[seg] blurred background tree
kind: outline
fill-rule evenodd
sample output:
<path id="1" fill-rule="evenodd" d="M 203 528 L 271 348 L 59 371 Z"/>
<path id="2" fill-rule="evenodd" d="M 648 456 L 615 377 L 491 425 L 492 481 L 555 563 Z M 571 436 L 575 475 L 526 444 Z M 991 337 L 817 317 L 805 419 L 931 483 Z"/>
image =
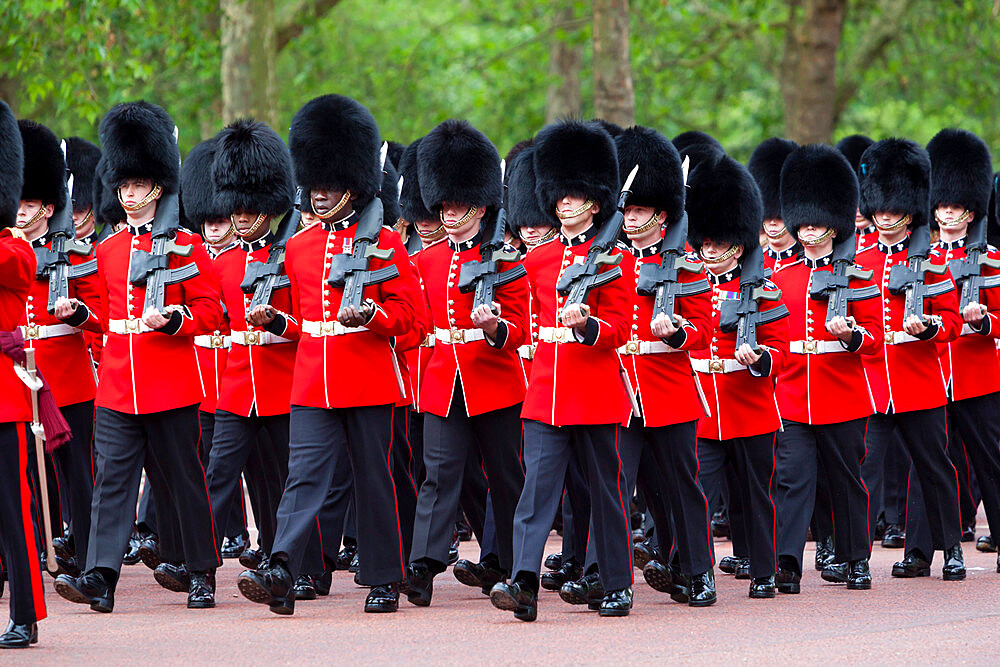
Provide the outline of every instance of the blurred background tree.
<path id="1" fill-rule="evenodd" d="M 623 124 L 639 121 L 671 136 L 688 128 L 715 134 L 734 156 L 743 160 L 762 139 L 780 134 L 800 141 L 830 141 L 857 131 L 879 138 L 898 134 L 924 143 L 943 126 L 960 126 L 978 133 L 1000 153 L 1000 0 L 550 0 L 227 0 L 19 0 L 0 8 L 0 95 L 22 117 L 38 119 L 63 135 L 78 134 L 95 140 L 100 117 L 113 103 L 142 97 L 166 106 L 180 127 L 184 152 L 237 116 L 250 115 L 269 121 L 284 135 L 294 112 L 312 96 L 333 92 L 353 96 L 373 110 L 385 137 L 408 143 L 448 117 L 465 117 L 486 132 L 503 152 L 553 118 L 602 116 Z"/>

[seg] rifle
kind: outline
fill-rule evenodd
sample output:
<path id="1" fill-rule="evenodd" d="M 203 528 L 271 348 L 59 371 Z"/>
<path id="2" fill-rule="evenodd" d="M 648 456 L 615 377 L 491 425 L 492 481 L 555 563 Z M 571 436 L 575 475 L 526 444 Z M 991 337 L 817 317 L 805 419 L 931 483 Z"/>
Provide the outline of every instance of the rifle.
<path id="1" fill-rule="evenodd" d="M 459 289 L 462 294 L 475 290 L 473 310 L 484 304 L 490 306 L 491 310 L 496 288 L 528 275 L 523 265 L 519 264 L 503 272 L 499 272 L 498 261 L 510 262 L 517 261 L 519 256 L 516 252 L 505 251 L 506 213 L 505 208 L 501 207 L 498 212 L 495 225 L 489 238 L 483 241 L 480 246 L 480 259 L 464 263 L 461 267 L 459 278 Z M 502 174 L 504 165 L 502 160 L 501 168 Z"/>
<path id="2" fill-rule="evenodd" d="M 50 248 L 40 247 L 34 249 L 36 255 L 37 267 L 36 275 L 39 279 L 48 278 L 49 286 L 47 309 L 50 314 L 54 314 L 56 301 L 60 298 L 68 298 L 69 294 L 68 280 L 85 277 L 98 273 L 96 258 L 80 264 L 70 264 L 69 253 L 84 256 L 91 254 L 92 244 L 76 240 L 76 233 L 72 218 L 72 199 L 73 175 L 71 174 L 66 182 L 66 203 L 56 211 L 50 219 L 47 233 L 51 238 Z M 65 154 L 65 140 L 61 146 Z"/>
<path id="3" fill-rule="evenodd" d="M 192 263 L 173 269 L 169 269 L 169 255 L 173 254 L 184 257 L 189 257 L 194 249 L 193 245 L 178 245 L 175 241 L 176 232 L 180 226 L 178 194 L 174 193 L 163 196 L 158 203 L 152 230 L 152 251 L 133 250 L 131 261 L 130 281 L 132 285 L 146 288 L 144 311 L 152 307 L 166 316 L 164 308 L 165 289 L 167 285 L 179 283 L 197 276 L 199 272 L 198 264 Z"/>
<path id="4" fill-rule="evenodd" d="M 725 300 L 720 304 L 720 330 L 724 332 L 737 331 L 736 349 L 747 343 L 756 355 L 761 353 L 756 334 L 757 326 L 778 320 L 789 315 L 787 307 L 783 304 L 765 311 L 759 311 L 759 301 L 778 301 L 782 295 L 779 289 L 765 289 L 764 284 L 766 280 L 764 271 L 763 250 L 758 244 L 743 257 L 741 264 L 739 299 Z"/>
<path id="5" fill-rule="evenodd" d="M 986 287 L 993 287 L 1000 283 L 1000 276 L 983 277 L 982 272 L 983 266 L 995 269 L 1000 268 L 1000 261 L 988 257 L 987 230 L 988 223 L 987 216 L 984 214 L 968 227 L 965 246 L 966 254 L 965 258 L 950 260 L 949 265 L 954 281 L 961 287 L 960 310 L 964 310 L 967 305 L 980 302 L 980 290 Z"/>
<path id="6" fill-rule="evenodd" d="M 928 225 L 923 225 L 910 232 L 907 264 L 892 266 L 889 279 L 888 288 L 894 294 L 905 293 L 904 319 L 916 314 L 925 324 L 928 319 L 924 312 L 924 299 L 945 294 L 953 288 L 951 281 L 943 281 L 928 285 L 925 281 L 927 272 L 942 276 L 947 270 L 948 266 L 933 264 L 929 258 L 931 250 Z"/>
<path id="7" fill-rule="evenodd" d="M 289 239 L 297 232 L 301 216 L 301 205 L 302 187 L 297 188 L 293 206 L 283 217 L 278 225 L 275 238 L 270 245 L 267 262 L 252 261 L 247 264 L 244 278 L 240 286 L 244 294 L 253 294 L 247 313 L 261 305 L 270 305 L 274 290 L 290 287 L 289 277 L 284 272 L 285 247 Z"/>
<path id="8" fill-rule="evenodd" d="M 817 272 L 813 274 L 810 289 L 810 297 L 819 300 L 824 299 L 828 300 L 826 323 L 837 317 L 847 318 L 847 302 L 876 297 L 880 294 L 878 286 L 872 285 L 853 289 L 849 287 L 850 278 L 869 279 L 873 276 L 873 270 L 860 268 L 854 264 L 857 245 L 855 239 L 851 237 L 835 243 L 831 259 L 831 271 Z"/>
<path id="9" fill-rule="evenodd" d="M 563 271 L 556 286 L 558 293 L 567 297 L 564 307 L 577 304 L 586 304 L 590 291 L 618 279 L 623 274 L 617 265 L 621 262 L 622 256 L 610 254 L 615 246 L 623 225 L 625 203 L 630 193 L 630 187 L 638 171 L 637 164 L 630 173 L 620 193 L 616 211 L 594 238 L 585 261 L 581 264 L 572 264 Z M 614 266 L 612 270 L 600 274 L 600 268 L 605 265 Z"/>
<path id="10" fill-rule="evenodd" d="M 676 298 L 701 294 L 710 291 L 711 287 L 706 278 L 692 282 L 683 283 L 678 280 L 678 270 L 697 274 L 701 269 L 700 263 L 691 261 L 687 258 L 685 249 L 688 227 L 688 213 L 684 212 L 679 220 L 673 224 L 669 225 L 663 239 L 659 263 L 651 262 L 641 265 L 636 289 L 639 295 L 655 297 L 652 314 L 654 320 L 662 313 L 672 320 L 675 313 Z"/>

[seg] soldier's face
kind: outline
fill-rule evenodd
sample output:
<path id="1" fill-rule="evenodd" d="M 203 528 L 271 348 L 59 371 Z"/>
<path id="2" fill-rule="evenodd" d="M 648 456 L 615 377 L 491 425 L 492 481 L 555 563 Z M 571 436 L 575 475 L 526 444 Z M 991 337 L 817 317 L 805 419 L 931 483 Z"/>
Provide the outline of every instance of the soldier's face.
<path id="1" fill-rule="evenodd" d="M 461 235 L 479 227 L 486 211 L 484 207 L 474 207 L 461 202 L 443 202 L 440 217 L 441 222 L 447 228 L 449 235 Z"/>
<path id="2" fill-rule="evenodd" d="M 310 194 L 311 204 L 313 212 L 320 216 L 324 215 L 335 208 L 342 201 L 346 191 L 326 189 L 313 189 Z M 344 204 L 335 218 L 339 220 L 345 217 L 353 211 L 350 199 Z"/>
<path id="3" fill-rule="evenodd" d="M 547 225 L 533 225 L 520 227 L 518 231 L 521 238 L 524 242 L 530 246 L 539 243 L 544 236 L 550 232 L 551 227 Z"/>
<path id="4" fill-rule="evenodd" d="M 728 243 L 717 243 L 710 239 L 705 239 L 702 243 L 700 251 L 702 256 L 708 263 L 718 259 L 730 251 L 732 244 Z M 734 268 L 737 264 L 739 259 L 742 255 L 742 248 L 738 248 L 736 252 L 723 261 L 715 264 L 709 264 L 709 268 L 712 272 L 717 274 L 726 272 Z"/>
<path id="5" fill-rule="evenodd" d="M 660 238 L 662 224 L 657 224 L 647 229 L 642 229 L 648 225 L 657 214 L 657 210 L 651 207 L 641 206 L 627 206 L 624 210 L 624 223 L 623 228 L 628 238 L 641 247 L 656 241 Z"/>
<path id="6" fill-rule="evenodd" d="M 583 206 L 590 200 L 582 196 L 574 194 L 566 194 L 556 202 L 556 213 L 561 223 L 562 231 L 568 236 L 573 236 L 586 230 L 593 223 L 593 218 L 600 210 L 600 205 L 593 201 L 588 207 Z"/>
<path id="7" fill-rule="evenodd" d="M 247 241 L 254 241 L 264 236 L 270 229 L 270 216 L 259 217 L 258 213 L 239 210 L 232 214 L 232 222 L 236 230 L 240 237 Z"/>
<path id="8" fill-rule="evenodd" d="M 308 227 L 318 222 L 319 222 L 319 218 L 312 211 L 308 210 L 302 210 L 301 213 L 300 225 L 304 228 Z"/>
<path id="9" fill-rule="evenodd" d="M 936 218 L 942 226 L 947 226 L 951 232 L 963 232 L 967 229 L 969 221 L 974 219 L 974 212 L 968 212 L 963 206 L 956 204 L 941 204 L 936 208 L 935 213 Z M 963 215 L 967 218 L 960 221 Z"/>
<path id="10" fill-rule="evenodd" d="M 828 232 L 829 227 L 809 224 L 801 226 L 798 230 L 798 238 L 803 244 L 808 245 L 821 237 Z M 831 245 L 836 234 L 835 232 L 828 240 Z"/>
<path id="11" fill-rule="evenodd" d="M 782 218 L 770 218 L 763 221 L 763 228 L 765 233 L 770 238 L 778 238 L 784 235 L 788 231 Z"/>
<path id="12" fill-rule="evenodd" d="M 91 207 L 84 209 L 73 209 L 72 217 L 77 238 L 82 238 L 93 232 L 95 224 Z"/>
<path id="13" fill-rule="evenodd" d="M 232 222 L 228 219 L 219 217 L 207 220 L 203 223 L 204 241 L 210 245 L 218 244 L 226 238 L 232 227 Z"/>
<path id="14" fill-rule="evenodd" d="M 45 204 L 40 200 L 21 200 L 17 213 L 16 224 L 17 228 L 24 230 L 29 235 L 47 225 L 49 218 L 54 214 L 54 206 L 50 204 Z"/>
<path id="15" fill-rule="evenodd" d="M 153 188 L 153 184 L 151 180 L 147 179 L 128 179 L 119 188 L 121 200 L 126 206 L 133 206 L 142 201 L 145 197 L 149 195 Z"/>
<path id="16" fill-rule="evenodd" d="M 856 212 L 855 225 L 857 230 L 863 230 L 871 224 L 869 220 L 861 212 L 859 207 Z"/>
<path id="17" fill-rule="evenodd" d="M 427 220 L 421 220 L 414 223 L 419 232 L 423 234 L 428 234 L 437 230 L 441 225 L 440 220 L 429 219 Z"/>

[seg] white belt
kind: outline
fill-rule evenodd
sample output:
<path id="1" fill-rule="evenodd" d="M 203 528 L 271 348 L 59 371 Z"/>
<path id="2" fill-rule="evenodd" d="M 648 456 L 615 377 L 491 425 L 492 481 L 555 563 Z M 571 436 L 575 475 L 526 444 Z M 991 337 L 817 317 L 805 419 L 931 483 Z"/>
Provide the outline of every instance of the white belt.
<path id="1" fill-rule="evenodd" d="M 422 342 L 420 343 L 419 347 L 431 348 L 435 346 L 436 339 L 434 334 L 428 334 Z"/>
<path id="2" fill-rule="evenodd" d="M 530 344 L 526 344 L 518 347 L 518 353 L 521 358 L 527 360 L 532 360 L 535 354 L 535 346 Z"/>
<path id="3" fill-rule="evenodd" d="M 822 354 L 847 352 L 848 350 L 843 347 L 839 341 L 817 340 L 796 340 L 790 342 L 790 352 L 794 354 Z"/>
<path id="4" fill-rule="evenodd" d="M 625 355 L 639 355 L 658 354 L 679 352 L 682 351 L 672 347 L 661 341 L 637 341 L 633 340 L 618 348 L 618 353 Z"/>
<path id="5" fill-rule="evenodd" d="M 80 332 L 80 329 L 74 327 L 66 324 L 56 324 L 54 325 L 28 325 L 19 327 L 23 337 L 26 340 L 39 340 L 70 335 Z"/>
<path id="6" fill-rule="evenodd" d="M 894 332 L 889 332 L 885 332 L 885 344 L 890 345 L 896 345 L 921 340 L 905 332 L 900 331 Z"/>
<path id="7" fill-rule="evenodd" d="M 478 328 L 462 329 L 449 329 L 435 328 L 434 338 L 444 344 L 462 344 L 475 341 L 485 340 L 485 334 L 483 330 Z"/>
<path id="8" fill-rule="evenodd" d="M 194 345 L 203 348 L 212 349 L 229 348 L 231 343 L 230 337 L 223 335 L 198 335 L 194 337 Z"/>
<path id="9" fill-rule="evenodd" d="M 109 332 L 119 334 L 136 334 L 152 332 L 153 330 L 145 324 L 142 320 L 134 318 L 128 319 L 113 319 L 109 320 Z"/>
<path id="10" fill-rule="evenodd" d="M 692 368 L 697 372 L 714 374 L 721 373 L 730 373 L 747 370 L 748 367 L 740 363 L 734 359 L 691 359 Z"/>
<path id="11" fill-rule="evenodd" d="M 577 342 L 573 333 L 573 329 L 568 327 L 553 327 L 543 326 L 539 328 L 538 339 L 548 343 L 558 343 Z"/>
<path id="12" fill-rule="evenodd" d="M 335 336 L 366 331 L 368 331 L 367 327 L 347 327 L 343 325 L 338 321 L 314 321 L 304 320 L 301 329 L 305 333 L 315 337 L 328 336 Z"/>
<path id="13" fill-rule="evenodd" d="M 293 342 L 292 340 L 282 337 L 267 331 L 232 331 L 232 343 L 245 346 L 266 345 L 282 343 L 289 343 Z"/>

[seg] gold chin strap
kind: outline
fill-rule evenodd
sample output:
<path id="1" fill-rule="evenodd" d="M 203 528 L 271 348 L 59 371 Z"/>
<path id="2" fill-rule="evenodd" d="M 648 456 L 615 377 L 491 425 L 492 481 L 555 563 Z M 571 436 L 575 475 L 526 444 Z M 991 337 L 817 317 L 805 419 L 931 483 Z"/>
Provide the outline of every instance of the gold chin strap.
<path id="1" fill-rule="evenodd" d="M 596 200 L 588 198 L 578 209 L 566 214 L 560 213 L 557 209 L 556 213 L 557 217 L 562 220 L 572 219 L 586 212 L 590 207 L 594 205 L 595 201 Z"/>
<path id="2" fill-rule="evenodd" d="M 466 214 L 461 217 L 458 221 L 451 223 L 446 222 L 444 218 L 443 210 L 439 213 L 439 217 L 443 226 L 449 229 L 456 229 L 463 226 L 477 214 L 479 210 L 479 206 L 470 206 Z"/>
<path id="3" fill-rule="evenodd" d="M 75 224 L 75 229 L 79 229 L 88 223 L 88 221 L 93 220 L 93 208 L 89 209 L 87 214 L 79 223 Z"/>
<path id="4" fill-rule="evenodd" d="M 127 205 L 122 198 L 120 187 L 118 190 L 118 200 L 124 209 L 129 212 L 136 212 L 146 207 L 160 195 L 162 191 L 160 184 L 155 184 L 150 193 L 139 202 L 133 205 Z"/>
<path id="5" fill-rule="evenodd" d="M 816 246 L 822 244 L 836 232 L 833 228 L 828 227 L 826 232 L 825 232 L 818 237 L 812 240 L 803 239 L 799 234 L 798 240 L 805 246 Z"/>
<path id="6" fill-rule="evenodd" d="M 239 235 L 241 239 L 245 239 L 255 234 L 261 226 L 267 217 L 264 213 L 258 213 L 257 217 L 250 229 L 245 232 L 241 232 L 235 227 L 235 222 L 231 214 L 231 219 L 232 225 L 231 230 L 235 231 L 237 235 Z"/>
<path id="7" fill-rule="evenodd" d="M 876 220 L 874 223 L 879 230 L 886 231 L 892 231 L 908 224 L 912 221 L 912 217 L 910 214 L 906 214 L 894 223 L 885 224 L 881 224 Z"/>
<path id="8" fill-rule="evenodd" d="M 951 228 L 956 227 L 970 220 L 972 216 L 972 212 L 966 208 L 963 213 L 959 217 L 952 221 L 943 220 L 935 210 L 935 219 L 940 227 L 947 228 Z"/>
<path id="9" fill-rule="evenodd" d="M 23 223 L 15 223 L 16 229 L 26 229 L 30 227 L 36 223 L 44 217 L 45 205 L 43 204 L 36 213 L 29 219 Z"/>
<path id="10" fill-rule="evenodd" d="M 219 240 L 213 243 L 210 243 L 210 245 L 220 245 L 236 233 L 235 225 L 231 224 L 230 228 L 226 232 Z M 203 222 L 202 228 L 203 236 L 208 237 L 205 233 L 205 228 Z"/>
<path id="11" fill-rule="evenodd" d="M 444 237 L 446 233 L 444 225 L 441 225 L 430 231 L 426 232 L 421 231 L 416 225 L 413 225 L 421 239 L 428 241 L 434 241 Z"/>
<path id="12" fill-rule="evenodd" d="M 538 239 L 534 241 L 529 240 L 522 235 L 519 229 L 519 236 L 524 243 L 529 247 L 534 247 L 554 237 L 558 233 L 554 228 L 550 227 L 549 230 Z"/>
<path id="13" fill-rule="evenodd" d="M 641 234 L 659 225 L 662 218 L 661 211 L 656 211 L 646 223 L 638 227 L 634 228 L 625 227 L 624 230 L 627 235 L 632 235 Z"/>
<path id="14" fill-rule="evenodd" d="M 717 258 L 711 259 L 706 257 L 701 250 L 699 254 L 705 264 L 712 265 L 716 265 L 726 261 L 736 254 L 741 246 L 736 245 L 732 245 L 729 250 L 728 250 Z"/>
<path id="15" fill-rule="evenodd" d="M 765 227 L 764 231 L 766 236 L 770 239 L 776 240 L 780 238 L 789 233 L 787 227 L 783 227 L 779 232 L 774 232 L 768 231 Z"/>
<path id="16" fill-rule="evenodd" d="M 327 220 L 341 211 L 348 202 L 351 194 L 350 190 L 347 190 L 337 204 L 330 210 L 324 214 L 317 213 L 311 201 L 309 202 L 314 214 L 322 220 Z"/>

